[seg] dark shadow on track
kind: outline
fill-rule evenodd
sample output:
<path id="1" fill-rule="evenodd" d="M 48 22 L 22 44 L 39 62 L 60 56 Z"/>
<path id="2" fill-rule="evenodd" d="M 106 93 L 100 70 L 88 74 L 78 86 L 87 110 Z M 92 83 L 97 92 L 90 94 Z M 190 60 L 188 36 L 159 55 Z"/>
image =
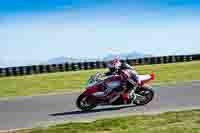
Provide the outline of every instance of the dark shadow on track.
<path id="1" fill-rule="evenodd" d="M 102 112 L 109 111 L 113 111 L 127 108 L 136 107 L 136 105 L 131 105 L 127 106 L 113 107 L 98 109 L 94 109 L 90 111 L 75 111 L 67 112 L 59 113 L 49 114 L 49 116 L 60 116 L 75 115 L 85 114 L 92 113 Z"/>

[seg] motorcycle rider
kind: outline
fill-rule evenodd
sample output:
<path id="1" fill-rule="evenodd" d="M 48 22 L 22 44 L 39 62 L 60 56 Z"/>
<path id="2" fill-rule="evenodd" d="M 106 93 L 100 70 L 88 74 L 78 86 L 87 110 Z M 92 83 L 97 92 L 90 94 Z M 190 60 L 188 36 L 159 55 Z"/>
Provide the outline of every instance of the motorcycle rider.
<path id="1" fill-rule="evenodd" d="M 109 71 L 104 74 L 107 76 L 108 76 L 116 74 L 120 75 L 122 73 L 120 72 L 125 72 L 127 76 L 126 77 L 122 83 L 120 88 L 117 88 L 110 91 L 112 92 L 110 97 L 109 98 L 111 97 L 110 103 L 114 102 L 118 97 L 117 96 L 119 96 L 119 94 L 123 93 L 126 88 L 127 90 L 127 80 L 128 80 L 132 83 L 136 83 L 137 85 L 141 85 L 141 82 L 136 71 L 135 71 L 133 67 L 132 67 L 128 64 L 124 62 L 123 63 L 118 59 L 114 59 L 112 60 L 107 63 L 107 68 L 108 66 Z M 131 93 L 129 93 L 128 98 L 128 100 L 130 100 L 134 98 L 133 94 Z M 116 95 L 116 98 L 115 97 Z"/>

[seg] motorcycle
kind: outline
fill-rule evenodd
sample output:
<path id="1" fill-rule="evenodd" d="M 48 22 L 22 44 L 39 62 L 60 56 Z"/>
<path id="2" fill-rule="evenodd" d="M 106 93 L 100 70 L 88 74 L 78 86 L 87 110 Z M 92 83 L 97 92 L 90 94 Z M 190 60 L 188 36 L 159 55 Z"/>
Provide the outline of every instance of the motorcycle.
<path id="1" fill-rule="evenodd" d="M 91 76 L 87 82 L 86 83 L 85 91 L 79 96 L 76 102 L 77 107 L 83 111 L 89 111 L 98 106 L 105 105 L 117 105 L 134 104 L 137 106 L 141 105 L 145 105 L 152 101 L 154 97 L 154 92 L 152 88 L 145 83 L 147 83 L 152 80 L 154 80 L 154 74 L 144 75 L 139 75 L 139 77 L 142 83 L 142 85 L 138 86 L 137 84 L 127 80 L 126 87 L 127 85 L 127 89 L 122 91 L 124 92 L 117 95 L 114 95 L 114 98 L 110 96 L 110 93 L 113 93 L 113 89 L 118 90 L 116 89 L 121 87 L 121 85 L 122 79 L 120 75 L 114 75 L 105 77 L 104 75 L 100 73 L 96 73 L 95 75 Z M 133 98 L 131 99 L 128 98 L 129 95 L 132 95 Z"/>

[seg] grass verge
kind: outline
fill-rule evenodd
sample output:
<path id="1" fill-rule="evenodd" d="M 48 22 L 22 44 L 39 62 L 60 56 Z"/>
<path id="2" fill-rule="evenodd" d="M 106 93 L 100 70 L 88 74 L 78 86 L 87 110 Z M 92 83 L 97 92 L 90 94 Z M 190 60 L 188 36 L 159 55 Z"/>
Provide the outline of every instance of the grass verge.
<path id="1" fill-rule="evenodd" d="M 154 115 L 141 115 L 131 116 L 119 118 L 105 119 L 99 120 L 89 123 L 74 123 L 62 124 L 45 128 L 38 128 L 26 130 L 24 130 L 13 132 L 16 133 L 199 133 L 200 131 L 200 110 L 190 110 L 192 111 L 172 112 L 165 113 Z"/>
<path id="2" fill-rule="evenodd" d="M 43 74 L 26 76 L 18 77 L 10 77 L 0 78 L 0 97 L 21 96 L 26 96 L 42 94 L 53 93 L 57 92 L 76 91 L 80 90 L 84 85 L 89 76 L 97 72 L 98 71 L 106 71 L 103 69 L 98 70 L 79 71 L 71 72 L 63 72 L 57 73 Z M 151 73 L 154 72 L 156 76 L 154 83 L 168 83 L 182 81 L 200 80 L 200 61 L 193 61 L 195 62 L 176 63 L 172 64 L 168 64 L 150 65 L 138 66 L 136 67 L 137 71 L 141 74 Z"/>

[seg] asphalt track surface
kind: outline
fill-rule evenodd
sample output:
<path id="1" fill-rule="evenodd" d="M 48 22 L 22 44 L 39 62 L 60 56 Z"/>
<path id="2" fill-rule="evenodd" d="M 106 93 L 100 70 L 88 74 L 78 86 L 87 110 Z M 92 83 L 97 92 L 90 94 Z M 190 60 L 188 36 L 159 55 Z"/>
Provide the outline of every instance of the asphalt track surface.
<path id="1" fill-rule="evenodd" d="M 35 127 L 48 124 L 52 124 L 56 122 L 59 123 L 66 121 L 70 122 L 94 120 L 98 118 L 104 118 L 114 116 L 127 115 L 131 114 L 144 113 L 153 113 L 158 112 L 173 111 L 185 109 L 189 109 L 200 108 L 200 81 L 195 81 L 191 83 L 186 83 L 178 84 L 174 85 L 154 86 L 154 88 L 156 95 L 155 99 L 149 104 L 145 106 L 141 106 L 135 107 L 134 105 L 124 106 L 115 106 L 99 107 L 91 112 L 86 113 L 79 111 L 75 105 L 76 98 L 80 95 L 78 93 L 72 94 L 51 95 L 47 96 L 20 97 L 8 100 L 4 99 L 0 100 L 0 131 L 13 129 L 20 128 L 28 128 Z"/>

